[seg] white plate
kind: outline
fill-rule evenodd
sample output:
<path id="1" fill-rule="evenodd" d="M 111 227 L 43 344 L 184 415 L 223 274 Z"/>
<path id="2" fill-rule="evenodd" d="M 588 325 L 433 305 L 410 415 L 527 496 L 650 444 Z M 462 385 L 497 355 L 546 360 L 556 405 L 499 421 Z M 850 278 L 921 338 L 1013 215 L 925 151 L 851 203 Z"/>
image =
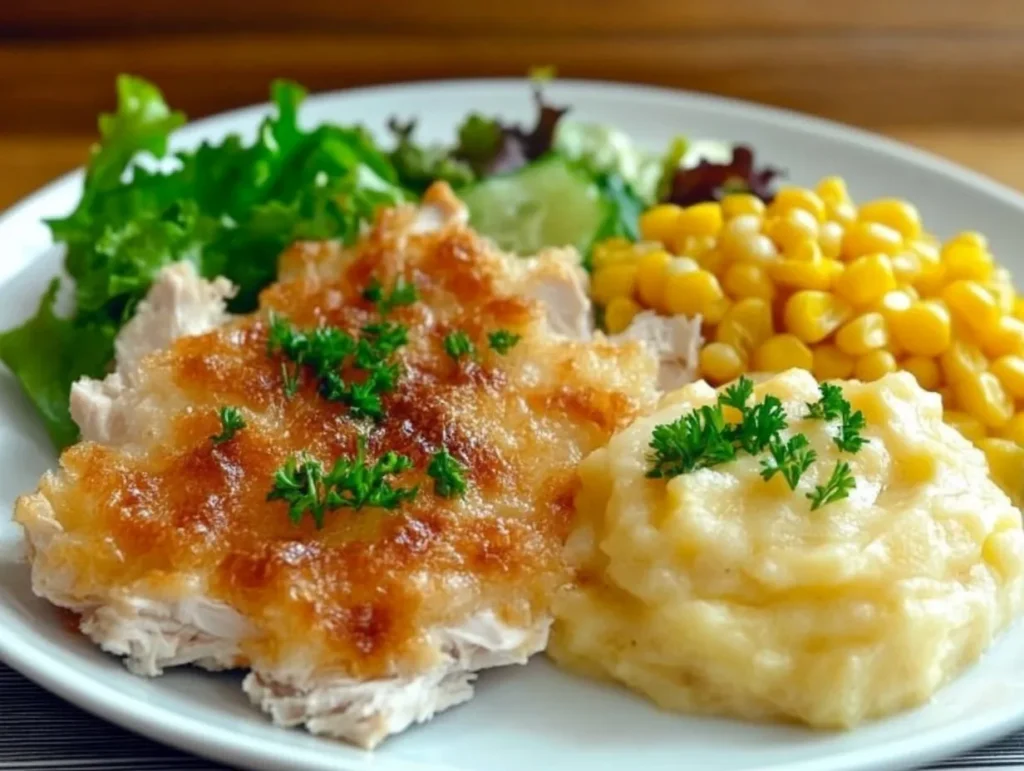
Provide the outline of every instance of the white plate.
<path id="1" fill-rule="evenodd" d="M 151 681 L 129 675 L 116 659 L 101 654 L 81 636 L 67 632 L 52 609 L 31 594 L 26 565 L 19 563 L 20 533 L 12 524 L 0 523 L 0 657 L 53 692 L 113 722 L 184 749 L 244 767 L 264 769 L 373 769 L 377 771 L 519 771 L 532 767 L 595 771 L 682 769 L 829 771 L 908 768 L 979 745 L 1024 725 L 1024 627 L 1013 629 L 981 662 L 924 708 L 844 734 L 816 733 L 796 728 L 694 718 L 662 712 L 621 689 L 569 677 L 539 658 L 528 666 L 483 674 L 475 700 L 391 740 L 374 754 L 272 726 L 246 702 L 235 677 L 179 671 Z M 560 81 L 548 90 L 552 100 L 573 106 L 573 117 L 616 124 L 653 149 L 662 147 L 675 133 L 753 143 L 761 160 L 787 168 L 793 181 L 808 184 L 827 174 L 844 175 L 857 199 L 886 195 L 904 196 L 918 203 L 929 227 L 942 236 L 967 227 L 988 233 L 997 257 L 1021 275 L 1024 234 L 1024 197 L 957 166 L 866 133 L 798 115 L 704 96 L 632 86 Z M 379 132 L 390 115 L 417 116 L 423 138 L 449 138 L 456 123 L 470 110 L 527 120 L 533 116 L 527 89 L 521 81 L 464 81 L 374 88 L 312 97 L 304 110 L 305 121 L 362 122 Z M 75 202 L 81 177 L 75 172 L 37 193 L 0 217 L 0 328 L 7 328 L 31 313 L 58 261 L 41 218 L 65 213 Z M 44 433 L 12 378 L 2 371 L 0 379 L 0 507 L 7 507 L 56 461 Z M 255 107 L 191 124 L 176 137 L 180 147 L 238 130 L 250 136 L 266 107 Z"/>

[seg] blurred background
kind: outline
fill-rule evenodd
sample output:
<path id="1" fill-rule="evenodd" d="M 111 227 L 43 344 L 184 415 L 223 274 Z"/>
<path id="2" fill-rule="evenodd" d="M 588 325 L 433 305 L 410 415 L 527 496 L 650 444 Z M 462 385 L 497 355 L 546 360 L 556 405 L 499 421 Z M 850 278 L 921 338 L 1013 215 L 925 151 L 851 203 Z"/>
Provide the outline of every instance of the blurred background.
<path id="1" fill-rule="evenodd" d="M 194 118 L 265 99 L 270 79 L 285 75 L 317 90 L 391 81 L 463 76 L 522 75 L 532 65 L 555 65 L 560 76 L 643 82 L 716 93 L 796 109 L 880 131 L 942 154 L 1021 189 L 1024 183 L 1024 0 L 607 0 L 518 0 L 511 2 L 356 0 L 169 0 L 0 0 L 0 209 L 82 161 L 95 132 L 96 114 L 113 106 L 115 75 L 124 71 L 146 76 L 163 88 L 170 103 Z"/>

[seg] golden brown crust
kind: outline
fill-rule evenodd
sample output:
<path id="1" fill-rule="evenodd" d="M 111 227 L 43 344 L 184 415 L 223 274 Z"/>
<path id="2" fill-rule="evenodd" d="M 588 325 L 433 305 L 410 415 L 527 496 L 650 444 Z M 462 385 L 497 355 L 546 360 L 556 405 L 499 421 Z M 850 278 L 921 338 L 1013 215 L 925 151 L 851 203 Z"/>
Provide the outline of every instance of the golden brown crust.
<path id="1" fill-rule="evenodd" d="M 530 623 L 547 612 L 550 597 L 565 576 L 561 550 L 571 520 L 576 463 L 652 398 L 649 387 L 631 385 L 630 370 L 650 372 L 652 365 L 637 348 L 554 340 L 543 330 L 543 307 L 515 292 L 515 272 L 469 229 L 451 226 L 430 235 L 410 234 L 411 209 L 389 210 L 352 254 L 330 245 L 299 245 L 282 258 L 284 280 L 263 292 L 260 312 L 205 335 L 183 339 L 146 361 L 146 378 L 174 386 L 180 398 L 169 409 L 170 441 L 161 446 L 120 449 L 85 442 L 69 449 L 60 460 L 66 474 L 42 485 L 66 533 L 55 547 L 76 574 L 79 593 L 199 576 L 205 593 L 232 606 L 252 621 L 259 634 L 242 645 L 245 656 L 271 665 L 303 657 L 362 678 L 411 671 L 429 661 L 426 631 L 487 607 L 510 623 Z M 266 355 L 267 309 L 274 309 L 301 326 L 332 324 L 354 333 L 378 315 L 360 293 L 373 276 L 389 287 L 399 275 L 416 284 L 421 301 L 390 316 L 410 327 L 410 343 L 397 354 L 403 370 L 396 390 L 383 399 L 387 417 L 377 425 L 351 419 L 344 406 L 322 399 L 308 377 L 292 400 L 283 394 L 280 360 Z M 266 502 L 274 472 L 289 455 L 306 450 L 326 462 L 354 451 L 357 433 L 366 433 L 369 458 L 391 449 L 409 455 L 415 466 L 399 482 L 420 485 L 420 495 L 394 513 L 371 509 L 332 512 L 319 532 L 310 518 L 292 525 L 284 502 Z M 432 453 L 443 445 L 469 468 L 470 493 L 457 501 L 438 497 L 424 471 Z M 208 438 L 220 429 L 215 410 L 224 404 L 241 407 L 249 424 L 230 441 L 216 446 Z M 451 330 L 464 329 L 476 342 L 479 358 L 455 362 L 443 352 L 442 338 Z M 487 349 L 486 334 L 500 327 L 522 335 L 522 342 L 505 357 Z M 576 366 L 581 355 L 596 356 L 598 365 Z"/>

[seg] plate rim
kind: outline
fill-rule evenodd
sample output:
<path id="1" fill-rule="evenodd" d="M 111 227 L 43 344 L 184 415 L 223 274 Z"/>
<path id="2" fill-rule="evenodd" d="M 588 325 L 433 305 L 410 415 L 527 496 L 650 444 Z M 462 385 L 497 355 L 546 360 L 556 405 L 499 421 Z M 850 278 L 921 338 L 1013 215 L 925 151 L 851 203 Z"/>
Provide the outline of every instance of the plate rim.
<path id="1" fill-rule="evenodd" d="M 228 730 L 211 728 L 198 718 L 181 715 L 174 710 L 127 695 L 101 681 L 82 674 L 61 657 L 32 647 L 33 635 L 17 635 L 0 625 L 0 661 L 64 700 L 108 722 L 180 750 L 224 763 L 266 768 L 301 768 L 362 770 L 373 764 L 383 771 L 442 771 L 450 767 L 431 762 L 427 765 L 373 753 L 325 740 L 323 749 L 281 745 L 268 731 L 268 738 L 236 737 Z M 858 145 L 864 149 L 941 175 L 980 194 L 997 199 L 1024 214 L 1024 195 L 1007 185 L 933 153 L 865 129 L 784 108 L 700 92 L 644 84 L 601 80 L 560 78 L 552 84 L 551 92 L 586 92 L 607 96 L 641 97 L 677 106 L 682 103 L 740 117 L 754 115 L 787 131 Z M 784 762 L 771 767 L 779 771 L 817 771 L 825 761 L 833 771 L 864 771 L 925 763 L 985 744 L 1024 726 L 1024 701 L 1015 709 L 1003 710 L 996 719 L 980 716 L 962 720 L 926 747 L 917 734 L 820 758 Z M 455 90 L 484 87 L 523 89 L 527 82 L 521 78 L 492 78 L 483 77 L 404 81 L 310 93 L 303 108 L 357 96 L 398 98 L 411 91 Z M 85 171 L 80 166 L 41 186 L 0 212 L 0 228 L 24 217 L 41 202 L 70 185 L 80 186 Z M 176 142 L 208 134 L 216 123 L 256 119 L 271 110 L 270 102 L 260 102 L 192 120 L 173 134 Z M 0 292 L 14 275 L 26 269 L 24 265 L 0 282 Z M 15 612 L 5 602 L 0 612 Z M 59 644 L 41 637 L 49 645 Z"/>

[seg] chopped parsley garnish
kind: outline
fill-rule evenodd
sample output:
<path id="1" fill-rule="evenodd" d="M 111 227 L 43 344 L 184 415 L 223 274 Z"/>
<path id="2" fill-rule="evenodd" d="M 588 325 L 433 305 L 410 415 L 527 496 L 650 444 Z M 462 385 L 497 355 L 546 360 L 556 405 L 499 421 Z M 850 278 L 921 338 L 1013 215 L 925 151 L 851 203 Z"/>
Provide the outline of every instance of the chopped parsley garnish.
<path id="1" fill-rule="evenodd" d="M 760 402 L 751 403 L 753 382 L 743 377 L 719 395 L 715 405 L 703 405 L 668 423 L 656 426 L 652 433 L 650 463 L 647 476 L 651 478 L 669 478 L 731 461 L 742 451 L 754 457 L 767 450 L 769 456 L 761 459 L 761 477 L 767 482 L 780 473 L 791 490 L 796 490 L 802 476 L 818 459 L 806 436 L 798 433 L 785 440 L 782 433 L 789 425 L 781 400 L 769 394 Z M 866 423 L 862 412 L 854 412 L 838 386 L 822 384 L 820 401 L 809 405 L 808 419 L 841 420 L 840 433 L 834 440 L 841 451 L 856 453 L 866 441 L 860 434 Z M 812 510 L 847 496 L 855 483 L 848 463 L 838 463 L 830 481 L 806 496 L 812 501 Z M 724 410 L 728 407 L 739 411 L 739 422 L 726 421 Z"/>
<path id="2" fill-rule="evenodd" d="M 832 473 L 825 485 L 818 485 L 812 493 L 807 493 L 806 497 L 811 501 L 811 511 L 815 510 L 825 505 L 848 497 L 850 492 L 855 486 L 855 481 L 848 462 L 837 461 Z"/>
<path id="3" fill-rule="evenodd" d="M 771 480 L 776 473 L 781 473 L 791 490 L 795 490 L 803 473 L 813 464 L 817 457 L 816 452 L 809 447 L 809 442 L 806 436 L 798 433 L 785 442 L 779 439 L 775 439 L 767 446 L 771 457 L 761 460 L 762 469 L 760 473 L 765 482 Z"/>
<path id="4" fill-rule="evenodd" d="M 312 372 L 320 395 L 327 400 L 348 404 L 353 417 L 379 419 L 384 415 L 381 396 L 394 390 L 400 371 L 397 364 L 389 363 L 388 358 L 408 342 L 408 328 L 400 324 L 384 321 L 364 326 L 360 340 L 335 327 L 321 326 L 308 333 L 301 331 L 280 317 L 271 316 L 268 340 L 268 355 L 282 354 L 286 360 L 281 363 L 283 389 L 289 399 L 297 390 L 304 367 Z M 354 368 L 352 382 L 348 382 L 341 373 L 346 364 Z"/>
<path id="5" fill-rule="evenodd" d="M 235 407 L 229 406 L 225 406 L 217 410 L 221 425 L 221 433 L 211 436 L 211 441 L 216 445 L 224 443 L 231 440 L 238 431 L 246 427 L 246 422 L 240 411 Z"/>
<path id="6" fill-rule="evenodd" d="M 469 336 L 464 332 L 459 330 L 446 335 L 443 342 L 445 351 L 452 359 L 457 361 L 464 356 L 474 357 L 476 353 L 475 347 Z"/>
<path id="7" fill-rule="evenodd" d="M 443 448 L 433 455 L 427 469 L 427 473 L 434 481 L 435 492 L 440 496 L 448 498 L 460 496 L 465 493 L 467 486 L 465 478 L 465 467 L 448 452 L 447 448 Z"/>
<path id="8" fill-rule="evenodd" d="M 399 276 L 389 294 L 385 294 L 383 287 L 377 279 L 372 279 L 362 294 L 363 298 L 375 304 L 381 315 L 388 315 L 394 308 L 414 304 L 418 299 L 418 294 L 414 284 L 407 282 Z"/>
<path id="9" fill-rule="evenodd" d="M 395 487 L 388 478 L 412 468 L 411 459 L 389 450 L 371 465 L 365 460 L 365 441 L 360 437 L 355 458 L 343 456 L 336 461 L 330 472 L 325 473 L 323 466 L 314 458 L 305 454 L 290 457 L 275 474 L 271 491 L 267 495 L 267 501 L 282 500 L 288 503 L 290 520 L 297 525 L 307 512 L 313 519 L 318 529 L 323 528 L 325 513 L 342 508 L 360 510 L 368 507 L 392 510 L 416 496 L 419 487 Z"/>
<path id="10" fill-rule="evenodd" d="M 499 354 L 504 355 L 521 340 L 521 335 L 514 334 L 507 330 L 502 329 L 489 333 L 488 338 L 489 346 Z"/>
<path id="11" fill-rule="evenodd" d="M 840 451 L 851 453 L 857 453 L 867 441 L 860 433 L 866 426 L 866 421 L 862 412 L 858 411 L 854 412 L 851 405 L 843 396 L 841 388 L 833 384 L 825 383 L 820 386 L 821 399 L 815 403 L 808 403 L 808 417 L 829 421 L 840 420 L 840 434 L 833 439 Z"/>

